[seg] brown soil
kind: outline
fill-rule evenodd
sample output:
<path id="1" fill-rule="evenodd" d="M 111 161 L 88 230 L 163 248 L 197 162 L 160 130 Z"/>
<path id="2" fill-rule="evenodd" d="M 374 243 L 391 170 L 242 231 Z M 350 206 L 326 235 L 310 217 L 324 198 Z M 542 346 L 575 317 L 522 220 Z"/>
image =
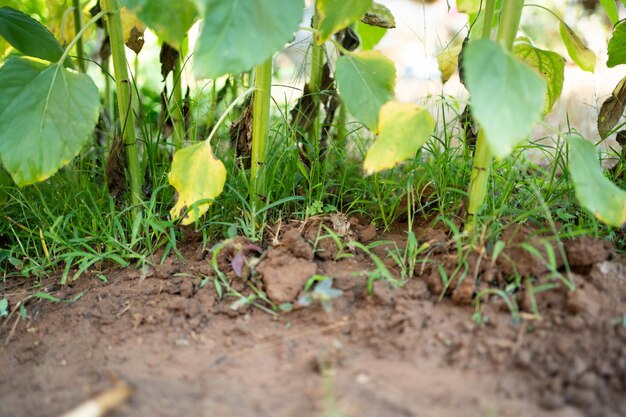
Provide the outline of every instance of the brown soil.
<path id="1" fill-rule="evenodd" d="M 525 242 L 544 255 L 551 250 L 527 228 L 506 232 L 502 239 L 507 245 L 495 261 L 484 251 L 458 255 L 442 230 L 416 229 L 419 243 L 430 242 L 412 278 L 401 288 L 393 288 L 384 281 L 367 281 L 375 267 L 371 257 L 347 243 L 338 245 L 332 238 L 318 240 L 330 230 L 346 242 L 356 238 L 367 243 L 379 237 L 371 225 L 335 218 L 274 231 L 273 247 L 262 254 L 242 237 L 222 247 L 216 262 L 233 289 L 248 297 L 252 283 L 277 303 L 295 302 L 295 310 L 277 315 L 263 310 L 269 305 L 257 298 L 258 307 L 239 302 L 233 310 L 234 297 L 218 298 L 210 256 L 192 245 L 184 250 L 186 262 L 169 259 L 162 265 L 146 270 L 107 271 L 108 283 L 86 275 L 66 288 L 55 284 L 56 278 L 42 284 L 45 291 L 65 301 L 84 291 L 84 295 L 75 303 L 54 303 L 26 297 L 34 291 L 14 281 L 5 282 L 0 296 L 9 298 L 13 310 L 21 300 L 26 308 L 26 318 L 19 318 L 19 310 L 0 323 L 0 416 L 58 416 L 112 386 L 115 376 L 133 384 L 136 393 L 110 416 L 343 416 L 512 417 L 567 416 L 616 417 L 626 415 L 626 327 L 622 324 L 626 294 L 626 268 L 603 241 L 588 239 L 563 243 L 577 291 L 568 290 L 545 262 L 521 250 Z M 334 277 L 333 287 L 343 291 L 343 295 L 333 300 L 331 312 L 325 312 L 318 303 L 298 308 L 298 294 L 312 273 Z M 534 285 L 553 284 L 556 288 L 532 294 L 530 285 L 522 284 L 512 297 L 521 310 L 519 323 L 499 297 L 487 293 L 508 286 L 507 274 L 535 275 Z M 373 250 L 400 281 L 402 271 L 386 255 L 389 244 Z M 407 236 L 397 233 L 383 236 L 403 248 Z M 480 317 L 470 304 L 479 292 L 483 298 Z M 555 258 L 562 276 L 567 277 L 563 256 Z M 440 283 L 442 269 L 451 277 L 447 286 Z M 562 253 L 555 244 L 547 242 L 555 252 Z"/>

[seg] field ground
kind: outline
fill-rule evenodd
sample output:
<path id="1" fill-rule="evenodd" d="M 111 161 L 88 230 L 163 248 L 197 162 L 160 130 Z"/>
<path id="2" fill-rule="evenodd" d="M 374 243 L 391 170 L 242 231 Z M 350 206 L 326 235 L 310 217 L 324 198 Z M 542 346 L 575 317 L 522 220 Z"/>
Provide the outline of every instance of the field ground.
<path id="1" fill-rule="evenodd" d="M 318 304 L 276 316 L 243 302 L 233 310 L 233 297 L 217 297 L 211 256 L 196 242 L 185 243 L 184 264 L 170 256 L 164 264 L 142 271 L 132 269 L 92 272 L 63 288 L 55 276 L 42 282 L 42 289 L 65 301 L 84 293 L 73 303 L 54 303 L 33 298 L 25 302 L 27 321 L 14 314 L 0 328 L 0 399 L 2 416 L 57 416 L 110 387 L 120 377 L 136 389 L 130 399 L 109 415 L 114 416 L 402 416 L 453 417 L 591 416 L 616 417 L 626 415 L 626 328 L 621 307 L 626 297 L 626 259 L 613 253 L 606 241 L 589 238 L 562 242 L 577 291 L 570 292 L 564 287 L 536 293 L 537 318 L 523 288 L 516 294 L 520 312 L 510 310 L 500 297 L 486 295 L 479 311 L 468 305 L 476 291 L 504 289 L 502 280 L 512 267 L 521 274 L 549 274 L 547 266 L 519 246 L 524 241 L 541 251 L 542 246 L 526 227 L 504 232 L 509 244 L 496 261 L 472 252 L 464 258 L 470 272 L 459 285 L 451 281 L 447 292 L 442 286 L 437 263 L 451 274 L 459 253 L 442 230 L 416 226 L 417 241 L 430 243 L 420 257 L 430 261 L 415 267 L 415 277 L 396 290 L 382 280 L 371 281 L 383 268 L 372 260 L 381 259 L 393 276 L 400 277 L 404 271 L 387 256 L 393 243 L 373 248 L 370 253 L 344 246 L 344 258 L 331 240 L 318 240 L 313 258 L 311 247 L 303 237 L 312 237 L 326 219 L 312 224 L 293 224 L 274 231 L 273 244 L 256 268 L 264 274 L 253 278 L 275 299 L 293 298 L 294 284 L 311 265 L 317 273 L 334 277 L 334 287 L 344 291 L 327 314 Z M 354 238 L 365 244 L 379 238 L 395 243 L 401 250 L 406 243 L 406 230 L 377 237 L 373 229 L 352 218 L 344 239 Z M 225 246 L 215 258 L 219 269 L 237 291 L 245 287 L 230 267 L 234 251 Z M 6 281 L 4 291 L 14 307 L 30 293 L 26 282 Z M 557 268 L 564 280 L 568 269 L 559 258 Z M 543 282 L 560 283 L 554 275 Z M 246 243 L 240 237 L 233 245 Z"/>

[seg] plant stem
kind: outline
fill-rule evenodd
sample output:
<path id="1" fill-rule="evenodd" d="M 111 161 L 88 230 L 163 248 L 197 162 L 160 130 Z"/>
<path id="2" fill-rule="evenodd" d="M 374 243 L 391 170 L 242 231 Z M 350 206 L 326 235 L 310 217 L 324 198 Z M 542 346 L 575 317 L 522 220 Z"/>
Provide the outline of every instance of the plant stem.
<path id="1" fill-rule="evenodd" d="M 497 35 L 497 39 L 507 50 L 511 50 L 515 41 L 520 23 L 522 10 L 524 5 L 524 0 L 508 0 L 503 2 L 503 9 L 501 13 L 501 20 Z"/>
<path id="2" fill-rule="evenodd" d="M 319 112 L 320 102 L 319 95 L 321 91 L 321 86 L 323 66 L 323 45 L 317 45 L 316 42 L 311 42 L 311 70 L 309 86 L 309 91 L 315 111 L 315 116 L 314 121 L 308 134 L 308 139 L 309 145 L 313 147 L 316 155 L 319 155 Z M 317 12 L 314 12 L 313 23 L 313 28 L 317 30 L 318 24 L 318 17 Z"/>
<path id="3" fill-rule="evenodd" d="M 493 20 L 495 11 L 495 4 L 496 0 L 486 0 L 484 11 L 483 26 L 482 35 L 482 39 L 489 39 L 491 36 L 491 32 L 493 24 Z"/>
<path id="4" fill-rule="evenodd" d="M 80 3 L 80 0 L 73 0 L 73 10 L 75 30 L 76 34 L 80 33 L 82 26 L 82 11 Z M 80 72 L 86 72 L 86 67 L 84 57 L 84 48 L 83 41 L 81 36 L 78 40 L 76 44 L 77 52 L 77 57 L 78 65 Z"/>
<path id="5" fill-rule="evenodd" d="M 254 205 L 260 195 L 264 194 L 264 178 L 258 174 L 265 161 L 267 136 L 269 131 L 269 124 L 271 93 L 272 71 L 272 57 L 265 62 L 255 67 L 254 76 L 255 91 L 253 107 L 253 129 L 252 136 L 251 167 L 250 174 L 253 187 L 253 195 L 251 199 L 251 204 Z"/>
<path id="6" fill-rule="evenodd" d="M 182 46 L 181 46 L 178 57 L 175 62 L 174 68 L 172 72 L 173 86 L 173 91 L 172 102 L 170 106 L 170 115 L 173 127 L 174 144 L 177 149 L 181 149 L 184 145 L 185 133 L 185 122 L 183 112 L 183 106 L 182 79 L 183 59 L 184 59 Z"/>
<path id="7" fill-rule="evenodd" d="M 469 191 L 469 198 L 465 231 L 469 233 L 474 233 L 476 226 L 476 217 L 483 205 L 487 196 L 489 175 L 491 170 L 492 157 L 483 128 L 479 130 L 473 162 Z M 501 21 L 498 29 L 497 40 L 508 50 L 512 49 L 519 26 L 524 0 L 507 0 L 504 4 L 501 16 Z M 495 0 L 487 0 L 485 12 L 485 17 L 482 35 L 482 39 L 489 39 L 491 34 L 491 28 L 495 6 Z"/>
<path id="8" fill-rule="evenodd" d="M 117 0 L 102 0 L 103 9 L 107 12 L 107 25 L 110 38 L 113 64 L 117 90 L 118 111 L 120 116 L 124 147 L 126 152 L 131 198 L 131 203 L 135 206 L 132 212 L 134 217 L 138 214 L 139 206 L 142 202 L 141 191 L 141 179 L 135 129 L 135 118 L 131 106 L 132 90 L 129 79 L 127 65 L 121 20 L 119 11 L 120 7 Z"/>

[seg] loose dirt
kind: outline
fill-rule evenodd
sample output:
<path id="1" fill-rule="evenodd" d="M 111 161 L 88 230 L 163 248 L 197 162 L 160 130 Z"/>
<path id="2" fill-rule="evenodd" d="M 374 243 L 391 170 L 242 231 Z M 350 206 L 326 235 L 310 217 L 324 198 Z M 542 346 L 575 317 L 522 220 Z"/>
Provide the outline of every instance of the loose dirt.
<path id="1" fill-rule="evenodd" d="M 12 279 L 2 284 L 0 295 L 9 299 L 12 309 L 24 304 L 24 318 L 17 311 L 0 323 L 0 416 L 58 416 L 110 387 L 118 377 L 135 386 L 134 395 L 110 416 L 292 416 L 561 417 L 616 417 L 626 415 L 626 266 L 605 241 L 586 239 L 564 242 L 562 247 L 535 235 L 529 228 L 508 231 L 501 237 L 506 246 L 494 260 L 491 250 L 458 252 L 443 230 L 416 228 L 418 243 L 430 243 L 404 286 L 397 289 L 384 280 L 374 258 L 349 243 L 352 239 L 366 243 L 378 239 L 394 241 L 371 250 L 399 283 L 403 271 L 388 255 L 390 248 L 406 246 L 406 234 L 400 232 L 379 236 L 373 226 L 355 219 L 325 218 L 309 224 L 289 225 L 275 229 L 264 252 L 241 237 L 222 245 L 214 260 L 232 289 L 247 298 L 258 288 L 277 304 L 292 303 L 293 311 L 278 314 L 266 311 L 269 304 L 257 297 L 252 305 L 235 296 L 219 297 L 214 281 L 213 256 L 196 243 L 183 248 L 184 261 L 169 257 L 164 264 L 138 271 L 133 269 L 91 272 L 65 287 L 57 286 L 58 276 L 42 282 L 42 290 L 64 301 L 82 293 L 78 301 L 55 303 L 27 297 L 35 291 Z M 302 308 L 297 301 L 308 278 L 315 273 L 333 278 L 333 287 L 344 292 L 332 300 L 332 311 L 326 312 L 318 302 Z M 508 289 L 514 310 L 497 293 Z M 519 278 L 515 290 L 509 276 L 517 271 Z M 573 282 L 578 289 L 571 292 L 563 282 Z M 530 246 L 543 258 L 528 255 Z M 477 308 L 471 305 L 478 296 L 482 302 Z M 108 283 L 96 278 L 104 272 Z M 449 280 L 442 283 L 442 270 Z"/>

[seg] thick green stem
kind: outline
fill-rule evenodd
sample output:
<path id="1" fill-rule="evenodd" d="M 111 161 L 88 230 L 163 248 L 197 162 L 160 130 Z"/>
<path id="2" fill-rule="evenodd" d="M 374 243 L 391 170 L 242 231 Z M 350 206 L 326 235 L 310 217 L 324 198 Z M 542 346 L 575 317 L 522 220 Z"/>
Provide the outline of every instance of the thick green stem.
<path id="1" fill-rule="evenodd" d="M 120 7 L 117 0 L 102 0 L 103 9 L 107 12 L 107 24 L 111 45 L 111 49 L 117 92 L 118 109 L 123 136 L 123 141 L 126 153 L 130 187 L 131 201 L 134 206 L 133 215 L 137 214 L 142 201 L 141 192 L 141 179 L 135 129 L 135 118 L 131 106 L 132 88 L 129 80 L 121 20 L 119 11 Z"/>
<path id="2" fill-rule="evenodd" d="M 473 233 L 476 227 L 476 218 L 485 201 L 487 195 L 489 174 L 491 169 L 492 157 L 486 138 L 485 129 L 480 129 L 477 140 L 473 163 L 469 192 L 469 198 L 465 231 L 469 233 Z M 506 0 L 504 4 L 501 17 L 501 21 L 498 30 L 497 39 L 508 50 L 512 49 L 519 26 L 524 0 Z M 485 19 L 482 35 L 484 39 L 490 38 L 491 30 L 491 24 L 495 3 L 493 0 L 488 0 L 486 4 Z"/>
<path id="3" fill-rule="evenodd" d="M 507 50 L 511 50 L 517 35 L 518 30 L 521 18 L 522 10 L 524 6 L 524 0 L 508 0 L 503 2 L 503 9 L 501 13 L 501 20 L 498 31 L 497 39 Z"/>
<path id="4" fill-rule="evenodd" d="M 73 12 L 75 29 L 75 33 L 80 33 L 82 26 L 82 11 L 80 3 L 80 0 L 73 0 Z M 79 70 L 82 72 L 85 72 L 86 68 L 84 56 L 84 44 L 81 35 L 76 44 L 77 58 Z"/>
<path id="5" fill-rule="evenodd" d="M 318 45 L 314 42 L 311 43 L 311 71 L 309 85 L 309 91 L 315 111 L 315 118 L 310 130 L 308 133 L 309 139 L 309 145 L 313 146 L 317 155 L 319 152 L 319 126 L 320 128 L 319 120 L 320 102 L 319 95 L 321 91 L 321 86 L 324 56 L 323 45 Z M 317 28 L 318 23 L 317 12 L 314 16 L 313 23 L 314 28 Z"/>
<path id="6" fill-rule="evenodd" d="M 489 39 L 491 36 L 491 32 L 493 25 L 493 21 L 495 10 L 495 6 L 496 0 L 486 0 L 484 11 L 484 15 L 483 22 L 482 39 Z"/>
<path id="7" fill-rule="evenodd" d="M 185 124 L 183 112 L 183 96 L 182 79 L 183 61 L 184 57 L 182 48 L 181 48 L 178 59 L 176 60 L 172 74 L 173 82 L 173 92 L 172 103 L 170 106 L 171 119 L 173 126 L 174 145 L 178 149 L 182 148 L 185 140 Z"/>
<path id="8" fill-rule="evenodd" d="M 251 169 L 250 174 L 254 192 L 251 203 L 257 202 L 258 196 L 264 194 L 264 178 L 258 174 L 265 161 L 267 137 L 269 130 L 269 124 L 271 93 L 272 71 L 272 60 L 270 57 L 266 62 L 255 67 L 254 76 L 255 91 L 253 109 L 253 126 L 252 139 L 251 162 Z"/>

